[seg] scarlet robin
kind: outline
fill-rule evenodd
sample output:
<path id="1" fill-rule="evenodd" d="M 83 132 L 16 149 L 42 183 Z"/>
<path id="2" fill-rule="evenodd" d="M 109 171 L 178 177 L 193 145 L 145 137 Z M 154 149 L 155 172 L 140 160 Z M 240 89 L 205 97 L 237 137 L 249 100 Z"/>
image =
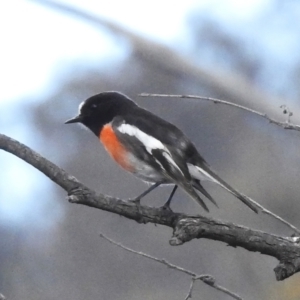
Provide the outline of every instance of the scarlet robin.
<path id="1" fill-rule="evenodd" d="M 89 98 L 79 105 L 79 114 L 64 123 L 81 123 L 91 130 L 100 140 L 111 157 L 124 169 L 142 180 L 154 184 L 133 200 L 138 204 L 140 199 L 160 185 L 165 184 L 175 184 L 172 192 L 164 206 L 168 208 L 178 185 L 208 212 L 208 207 L 196 191 L 197 190 L 217 206 L 216 202 L 204 188 L 201 183 L 206 180 L 216 183 L 235 196 L 255 212 L 257 212 L 257 207 L 245 196 L 233 188 L 216 174 L 200 154 L 194 145 L 181 130 L 171 123 L 140 107 L 130 98 L 120 92 L 103 92 Z"/>

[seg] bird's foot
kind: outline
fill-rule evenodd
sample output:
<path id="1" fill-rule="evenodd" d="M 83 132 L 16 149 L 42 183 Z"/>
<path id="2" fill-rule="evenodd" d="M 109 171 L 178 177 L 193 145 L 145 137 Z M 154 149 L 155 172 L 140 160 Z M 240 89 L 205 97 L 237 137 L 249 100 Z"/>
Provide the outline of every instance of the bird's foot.
<path id="1" fill-rule="evenodd" d="M 164 205 L 160 207 L 160 209 L 165 211 L 172 212 L 174 211 L 170 208 L 170 205 L 164 204 Z"/>
<path id="2" fill-rule="evenodd" d="M 128 199 L 127 198 L 127 202 L 129 202 L 133 203 L 138 206 L 140 206 L 140 202 L 141 198 L 139 197 L 137 197 L 135 198 L 130 199 L 132 198 Z"/>

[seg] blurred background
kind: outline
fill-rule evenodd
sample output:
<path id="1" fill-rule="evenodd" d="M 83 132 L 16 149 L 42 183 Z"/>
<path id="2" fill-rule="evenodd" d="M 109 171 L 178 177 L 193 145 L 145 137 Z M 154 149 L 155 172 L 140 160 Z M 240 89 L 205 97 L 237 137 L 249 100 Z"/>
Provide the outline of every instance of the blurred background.
<path id="1" fill-rule="evenodd" d="M 292 122 L 300 124 L 299 80 L 300 72 L 300 2 L 295 0 L 239 0 L 134 1 L 65 0 L 60 2 L 31 0 L 12 0 L 0 2 L 0 75 L 1 79 L 0 100 L 0 132 L 19 140 L 68 171 L 88 186 L 99 192 L 123 198 L 133 197 L 145 189 L 145 184 L 120 170 L 109 158 L 93 134 L 79 126 L 63 125 L 64 121 L 76 114 L 79 103 L 95 93 L 110 90 L 118 90 L 132 97 L 142 106 L 179 126 L 195 143 L 200 152 L 223 179 L 274 212 L 299 227 L 299 193 L 300 133 L 282 129 L 257 116 L 234 108 L 196 100 L 138 97 L 139 93 L 193 94 L 224 99 L 264 112 L 280 121 L 288 120 L 280 106 L 285 104 L 293 113 Z M 216 277 L 218 283 L 236 292 L 246 299 L 300 299 L 297 274 L 283 282 L 276 282 L 273 269 L 277 263 L 275 259 L 209 240 L 194 241 L 178 247 L 171 247 L 168 242 L 172 234 L 171 229 L 151 224 L 140 225 L 119 216 L 82 206 L 69 204 L 65 200 L 66 193 L 29 165 L 7 153 L 0 151 L 0 291 L 9 299 L 120 299 L 124 300 L 153 299 L 184 299 L 190 285 L 190 278 L 165 267 L 121 250 L 98 237 L 100 232 L 130 247 L 167 260 L 200 274 L 208 273 Z M 218 202 L 221 209 L 210 206 L 210 216 L 278 234 L 291 235 L 291 231 L 281 224 L 262 214 L 256 215 L 225 191 L 207 183 L 206 187 Z M 173 202 L 172 210 L 188 213 L 207 214 L 182 192 L 178 192 Z M 198 281 L 193 294 L 195 299 L 232 299 Z M 144 200 L 147 205 L 161 206 L 168 197 L 171 187 L 157 189 Z"/>

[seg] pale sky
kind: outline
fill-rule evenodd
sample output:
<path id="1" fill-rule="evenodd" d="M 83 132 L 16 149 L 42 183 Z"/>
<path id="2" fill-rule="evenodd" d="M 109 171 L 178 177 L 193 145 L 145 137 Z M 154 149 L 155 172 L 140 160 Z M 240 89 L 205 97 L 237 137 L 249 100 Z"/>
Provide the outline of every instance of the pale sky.
<path id="1" fill-rule="evenodd" d="M 70 62 L 79 59 L 85 59 L 90 63 L 94 60 L 99 60 L 118 51 L 113 45 L 111 40 L 103 33 L 92 26 L 74 18 L 28 0 L 0 1 L 0 35 L 1 39 L 0 72 L 1 87 L 0 94 L 0 102 L 17 100 L 21 96 L 35 94 L 43 91 L 64 62 Z M 138 1 L 134 0 L 121 1 L 117 0 L 104 1 L 98 0 L 66 0 L 61 2 L 76 6 L 92 13 L 114 21 L 125 26 L 134 31 L 165 43 L 171 43 L 176 40 L 180 39 L 184 40 L 186 15 L 191 11 L 193 7 L 228 22 L 235 20 L 251 18 L 259 9 L 268 4 L 269 0 L 250 0 L 246 1 L 232 0 L 187 0 L 183 1 L 165 0 Z"/>

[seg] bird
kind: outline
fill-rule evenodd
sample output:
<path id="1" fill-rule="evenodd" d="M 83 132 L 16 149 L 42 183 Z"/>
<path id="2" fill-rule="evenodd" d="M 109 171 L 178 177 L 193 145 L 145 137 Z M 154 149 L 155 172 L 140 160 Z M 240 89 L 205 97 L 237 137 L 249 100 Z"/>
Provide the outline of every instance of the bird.
<path id="1" fill-rule="evenodd" d="M 80 104 L 78 110 L 78 115 L 66 121 L 65 124 L 80 123 L 92 131 L 101 142 L 106 150 L 115 162 L 124 169 L 142 180 L 151 184 L 144 192 L 131 200 L 139 205 L 142 198 L 160 185 L 173 184 L 173 190 L 162 208 L 171 210 L 170 204 L 178 186 L 208 212 L 209 210 L 203 199 L 203 195 L 218 207 L 217 203 L 202 185 L 202 181 L 210 181 L 217 184 L 232 194 L 255 212 L 258 212 L 257 207 L 245 196 L 232 187 L 217 175 L 197 150 L 195 146 L 181 130 L 171 123 L 143 108 L 126 95 L 115 91 L 107 91 L 91 96 Z"/>

